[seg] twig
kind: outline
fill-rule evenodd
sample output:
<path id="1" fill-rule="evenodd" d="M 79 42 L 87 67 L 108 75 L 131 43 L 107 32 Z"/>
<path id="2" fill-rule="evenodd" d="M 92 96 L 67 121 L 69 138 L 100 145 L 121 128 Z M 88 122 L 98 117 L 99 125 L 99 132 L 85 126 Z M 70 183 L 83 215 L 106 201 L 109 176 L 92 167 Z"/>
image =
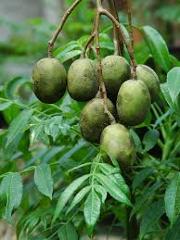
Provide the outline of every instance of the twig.
<path id="1" fill-rule="evenodd" d="M 108 115 L 109 119 L 112 124 L 116 122 L 114 117 L 110 112 L 108 109 L 107 104 L 107 94 L 104 82 L 103 80 L 102 67 L 100 52 L 100 47 L 99 34 L 99 30 L 100 20 L 102 4 L 101 0 L 97 0 L 97 8 L 95 22 L 94 28 L 95 38 L 96 52 L 98 64 L 98 73 L 99 87 L 100 95 L 103 100 L 104 108 L 104 112 Z"/>
<path id="2" fill-rule="evenodd" d="M 117 31 L 117 28 L 115 24 L 113 24 L 113 28 L 114 42 L 115 50 L 115 54 L 121 55 L 123 50 L 123 43 L 121 35 L 119 31 Z M 117 13 L 117 8 L 116 4 L 114 0 L 108 0 L 109 6 L 111 10 L 112 14 L 116 19 L 118 21 L 119 21 L 118 12 Z M 84 50 L 82 54 L 83 57 L 85 57 L 86 53 L 87 50 L 90 45 L 93 41 L 95 37 L 95 33 L 94 28 L 84 48 Z"/>
<path id="3" fill-rule="evenodd" d="M 106 90 L 103 85 L 105 84 L 103 84 L 102 69 L 101 58 L 100 54 L 100 50 L 99 33 L 100 17 L 100 13 L 99 8 L 101 5 L 101 0 L 97 0 L 97 6 L 95 22 L 94 28 L 96 51 L 97 58 L 98 64 L 98 74 L 100 93 L 101 98 L 107 97 L 106 96 Z"/>
<path id="4" fill-rule="evenodd" d="M 128 21 L 129 27 L 129 31 L 131 44 L 132 52 L 132 60 L 133 58 L 132 65 L 132 78 L 135 79 L 137 78 L 136 71 L 137 63 L 136 65 L 134 50 L 134 39 L 133 34 L 132 19 L 132 15 L 131 0 L 126 0 L 127 4 Z"/>
<path id="5" fill-rule="evenodd" d="M 120 31 L 118 31 L 117 27 L 114 23 L 113 25 L 113 29 L 114 39 L 115 50 L 115 54 L 122 55 L 123 49 L 123 44 L 122 37 Z M 114 0 L 108 0 L 109 6 L 112 14 L 119 23 L 119 18 L 117 10 L 117 8 L 116 4 Z"/>
<path id="6" fill-rule="evenodd" d="M 85 46 L 81 56 L 84 57 L 86 57 L 86 54 L 87 50 L 93 41 L 95 37 L 95 34 L 94 29 L 90 36 Z"/>
<path id="7" fill-rule="evenodd" d="M 90 48 L 90 46 L 94 40 L 95 38 L 95 26 L 96 18 L 95 18 L 93 26 L 93 29 L 91 34 L 85 45 L 84 49 L 81 55 L 81 57 L 86 57 L 86 53 L 88 48 Z"/>
<path id="8" fill-rule="evenodd" d="M 62 30 L 65 23 L 69 16 L 73 11 L 76 7 L 82 0 L 75 0 L 73 4 L 69 7 L 63 16 L 59 24 L 59 25 L 53 35 L 51 39 L 48 43 L 48 57 L 52 57 L 52 53 L 54 46 L 55 43 L 59 35 Z"/>

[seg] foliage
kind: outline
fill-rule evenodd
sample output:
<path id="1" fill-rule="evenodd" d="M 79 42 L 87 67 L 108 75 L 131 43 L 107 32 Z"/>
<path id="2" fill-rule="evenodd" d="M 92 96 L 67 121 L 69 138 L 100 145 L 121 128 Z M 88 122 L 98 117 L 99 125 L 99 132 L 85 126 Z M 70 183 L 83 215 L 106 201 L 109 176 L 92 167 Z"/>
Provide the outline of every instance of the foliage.
<path id="1" fill-rule="evenodd" d="M 109 232 L 114 224 L 126 228 L 126 211 L 130 210 L 131 219 L 136 216 L 139 227 L 139 239 L 157 239 L 178 240 L 180 235 L 179 231 L 180 213 L 180 107 L 180 61 L 169 53 L 167 45 L 158 31 L 149 26 L 138 27 L 143 37 L 142 41 L 135 46 L 135 56 L 138 63 L 143 64 L 148 64 L 155 69 L 161 80 L 161 90 L 160 99 L 152 105 L 151 111 L 144 123 L 131 129 L 131 134 L 136 146 L 137 156 L 136 162 L 133 167 L 131 176 L 126 176 L 114 160 L 113 164 L 104 162 L 104 153 L 100 151 L 99 146 L 91 144 L 82 139 L 78 123 L 81 110 L 84 104 L 72 100 L 68 94 L 56 104 L 46 105 L 38 101 L 32 93 L 31 81 L 30 77 L 15 77 L 0 87 L 0 110 L 4 125 L 0 132 L 0 167 L 0 200 L 1 204 L 0 217 L 16 225 L 18 239 L 50 239 L 75 240 L 87 233 L 90 237 L 95 232 L 101 222 L 112 213 L 114 220 L 110 223 Z M 85 30 L 82 36 L 63 45 L 56 48 L 54 55 L 68 67 L 73 60 L 79 57 L 83 50 L 88 37 Z M 110 35 L 111 27 L 107 26 L 107 22 L 104 18 L 100 39 L 102 57 L 113 53 L 114 49 Z M 40 20 L 34 20 L 34 24 L 39 26 Z M 47 39 L 45 36 L 41 45 L 45 45 Z M 28 43 L 30 47 L 34 48 L 34 43 Z M 39 50 L 34 49 L 35 54 L 39 55 Z M 125 50 L 123 55 L 129 60 Z M 42 36 L 42 32 L 38 30 L 38 34 Z M 94 58 L 93 51 L 89 55 Z M 28 49 L 22 50 L 28 54 Z M 132 198 L 130 192 L 134 193 Z M 90 14 L 88 23 L 92 15 Z M 41 42 L 38 38 L 37 43 Z M 42 20 L 41 24 L 45 24 Z"/>

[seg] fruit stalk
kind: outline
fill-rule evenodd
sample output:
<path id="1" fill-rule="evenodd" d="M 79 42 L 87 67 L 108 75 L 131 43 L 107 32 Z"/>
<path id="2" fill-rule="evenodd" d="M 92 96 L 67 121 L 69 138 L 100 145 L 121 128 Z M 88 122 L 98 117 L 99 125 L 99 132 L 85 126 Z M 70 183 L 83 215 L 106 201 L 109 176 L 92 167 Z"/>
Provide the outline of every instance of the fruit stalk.
<path id="1" fill-rule="evenodd" d="M 95 34 L 94 29 L 90 36 L 86 44 L 85 45 L 84 49 L 82 53 L 82 58 L 85 58 L 86 56 L 87 50 L 90 46 L 92 42 L 93 42 L 95 37 Z"/>
<path id="2" fill-rule="evenodd" d="M 114 38 L 115 54 L 118 55 L 122 55 L 123 47 L 123 43 L 121 33 L 117 31 L 117 28 L 115 24 L 113 24 L 114 30 L 113 28 L 114 33 L 112 34 L 114 34 Z M 95 35 L 95 30 L 93 27 L 93 30 L 84 48 L 84 50 L 82 54 L 82 57 L 85 57 L 86 55 L 87 50 L 93 41 L 94 41 L 96 33 Z M 116 19 L 118 22 L 119 20 L 116 4 L 114 0 L 108 0 L 109 6 L 111 10 L 112 14 Z M 101 5 L 102 4 L 98 5 L 101 6 Z"/>
<path id="3" fill-rule="evenodd" d="M 51 39 L 49 40 L 48 45 L 48 57 L 52 57 L 52 53 L 54 46 L 55 43 L 59 35 L 63 28 L 63 27 L 67 20 L 69 16 L 77 6 L 82 0 L 75 0 L 73 4 L 69 7 L 63 16 L 58 26 Z"/>
<path id="4" fill-rule="evenodd" d="M 86 56 L 87 50 L 90 46 L 94 40 L 95 38 L 95 24 L 96 18 L 94 21 L 93 28 L 92 32 L 88 39 L 86 43 L 83 51 L 81 56 L 83 57 L 81 58 L 85 58 Z"/>
<path id="5" fill-rule="evenodd" d="M 123 50 L 123 43 L 121 34 L 118 30 L 116 25 L 114 23 L 113 25 L 113 30 L 115 45 L 114 43 L 115 47 L 115 55 L 120 55 L 121 57 Z M 108 0 L 108 3 L 112 14 L 116 19 L 119 23 L 119 17 L 118 15 L 117 8 L 116 4 L 114 0 Z"/>
<path id="6" fill-rule="evenodd" d="M 103 100 L 104 106 L 104 112 L 108 115 L 109 119 L 112 124 L 116 122 L 114 117 L 109 111 L 107 105 L 107 94 L 104 82 L 103 80 L 102 67 L 100 52 L 99 32 L 99 30 L 100 20 L 102 4 L 101 0 L 97 0 L 97 5 L 96 16 L 94 28 L 95 38 L 96 52 L 98 64 L 98 71 L 99 89 L 100 95 Z"/>

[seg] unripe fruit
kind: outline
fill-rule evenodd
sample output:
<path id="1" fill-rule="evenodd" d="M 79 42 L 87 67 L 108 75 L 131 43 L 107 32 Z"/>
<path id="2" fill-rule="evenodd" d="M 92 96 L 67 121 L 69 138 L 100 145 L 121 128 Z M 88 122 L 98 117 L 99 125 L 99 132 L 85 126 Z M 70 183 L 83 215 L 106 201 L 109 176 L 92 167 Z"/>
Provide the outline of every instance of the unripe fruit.
<path id="1" fill-rule="evenodd" d="M 80 124 L 81 131 L 84 138 L 89 141 L 92 142 L 98 143 L 100 139 L 100 136 L 103 130 L 106 126 L 110 124 L 110 121 L 107 115 L 104 111 L 104 108 L 103 99 L 98 98 L 94 98 L 89 102 L 87 104 L 84 108 L 81 113 Z M 115 113 L 115 109 L 111 101 L 109 100 L 107 100 L 107 106 L 109 111 L 113 114 Z"/>
<path id="2" fill-rule="evenodd" d="M 93 98 L 96 94 L 98 90 L 98 85 L 99 87 L 97 73 L 95 64 L 92 60 L 87 58 L 88 59 L 79 59 L 73 62 L 70 67 L 68 73 L 68 91 L 69 93 L 72 98 L 78 101 L 87 101 Z"/>
<path id="3" fill-rule="evenodd" d="M 54 103 L 58 101 L 64 94 L 66 90 L 66 77 L 67 77 L 65 68 L 64 67 L 57 59 L 53 58 L 43 58 L 36 63 L 33 69 L 32 77 L 33 81 L 33 90 L 35 94 L 39 100 L 45 103 Z"/>
<path id="4" fill-rule="evenodd" d="M 149 67 L 145 65 L 138 65 L 136 69 L 137 79 L 141 79 L 147 86 L 150 93 L 151 99 L 152 102 L 156 100 L 159 94 L 160 90 L 160 82 L 158 77 L 154 70 Z"/>
<path id="5" fill-rule="evenodd" d="M 145 83 L 140 80 L 129 80 L 125 82 L 124 82 L 121 87 L 118 94 L 117 101 L 117 110 L 119 118 L 121 123 L 128 126 L 132 126 L 137 125 L 141 123 L 145 120 L 146 116 L 150 109 L 150 104 L 151 104 L 149 91 Z"/>
<path id="6" fill-rule="evenodd" d="M 102 60 L 102 70 L 103 78 L 107 91 L 108 96 L 111 100 L 116 101 L 117 95 L 120 87 L 122 83 L 130 78 L 130 66 L 125 58 L 124 58 L 120 56 L 111 55 L 106 57 Z"/>
<path id="7" fill-rule="evenodd" d="M 103 131 L 101 137 L 101 149 L 105 151 L 110 158 L 114 158 L 115 159 L 119 162 L 121 166 L 131 166 L 135 158 L 135 148 L 130 136 L 128 129 L 123 126 L 124 125 L 118 124 L 114 124 L 106 127 Z"/>

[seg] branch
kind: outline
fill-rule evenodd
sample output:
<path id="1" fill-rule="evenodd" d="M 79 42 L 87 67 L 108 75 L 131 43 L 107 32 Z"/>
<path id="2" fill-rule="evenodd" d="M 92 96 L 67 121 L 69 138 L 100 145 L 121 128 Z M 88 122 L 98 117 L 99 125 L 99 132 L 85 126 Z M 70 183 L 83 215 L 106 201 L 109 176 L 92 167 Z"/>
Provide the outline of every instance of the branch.
<path id="1" fill-rule="evenodd" d="M 101 0 L 97 0 L 97 8 L 95 21 L 94 28 L 95 40 L 96 48 L 96 52 L 98 64 L 98 71 L 99 89 L 101 98 L 103 99 L 104 111 L 108 116 L 111 123 L 112 124 L 116 122 L 114 117 L 110 112 L 108 109 L 107 104 L 107 94 L 104 82 L 103 80 L 102 67 L 100 52 L 100 48 L 99 33 L 100 18 L 101 14 L 101 9 L 102 5 Z"/>
<path id="2" fill-rule="evenodd" d="M 69 7 L 63 16 L 61 21 L 60 21 L 59 25 L 54 33 L 52 37 L 48 43 L 48 57 L 52 57 L 52 53 L 54 46 L 55 43 L 60 33 L 61 32 L 66 21 L 70 15 L 76 7 L 82 0 L 75 0 L 73 4 Z"/>
<path id="3" fill-rule="evenodd" d="M 134 41 L 133 34 L 132 19 L 132 11 L 131 4 L 131 0 L 126 0 L 127 4 L 128 21 L 129 27 L 129 31 L 131 43 L 132 53 L 132 54 L 133 59 L 132 64 L 133 73 L 132 71 L 132 76 L 135 80 L 137 78 L 136 71 L 136 69 L 137 65 L 135 61 L 134 48 Z"/>
<path id="4" fill-rule="evenodd" d="M 115 51 L 117 51 L 117 54 L 120 55 L 122 54 L 123 50 L 123 43 L 121 34 L 118 30 L 116 25 L 114 23 L 113 25 L 114 36 L 115 42 Z M 119 23 L 119 18 L 117 8 L 115 1 L 116 0 L 108 0 L 109 6 L 112 13 L 112 14 Z"/>
<path id="5" fill-rule="evenodd" d="M 88 39 L 83 51 L 81 56 L 85 58 L 86 56 L 87 49 L 88 49 L 93 41 L 94 41 L 95 37 L 95 31 L 94 30 L 95 26 L 95 22 L 94 24 L 93 31 L 92 32 L 89 38 L 90 39 Z"/>
<path id="6" fill-rule="evenodd" d="M 122 39 L 118 31 L 117 30 L 116 26 L 117 25 L 113 24 L 114 26 L 113 25 L 114 34 L 113 32 L 114 36 L 115 53 L 116 51 L 118 55 L 122 55 L 121 54 L 123 50 L 123 44 Z M 90 45 L 94 40 L 95 36 L 95 22 L 94 25 L 93 30 L 84 48 L 84 50 L 82 54 L 82 57 L 85 57 L 86 56 L 86 52 Z M 112 13 L 116 19 L 118 22 L 119 20 L 118 14 L 116 9 L 116 5 L 114 1 L 115 0 L 108 0 L 109 5 L 112 12 Z M 101 6 L 101 4 L 102 0 L 99 5 L 100 8 Z"/>

